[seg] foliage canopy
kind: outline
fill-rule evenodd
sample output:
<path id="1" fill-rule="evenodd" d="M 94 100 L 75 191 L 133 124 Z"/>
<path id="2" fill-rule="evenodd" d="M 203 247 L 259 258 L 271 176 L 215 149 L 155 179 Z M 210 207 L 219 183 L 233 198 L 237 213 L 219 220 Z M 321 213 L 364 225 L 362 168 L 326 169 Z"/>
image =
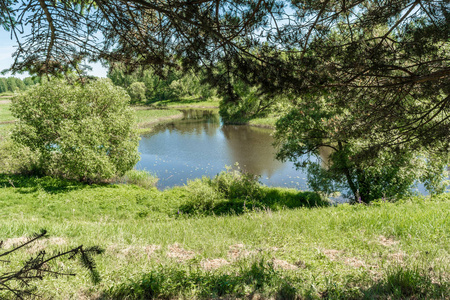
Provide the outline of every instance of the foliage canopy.
<path id="1" fill-rule="evenodd" d="M 136 164 L 139 158 L 137 148 L 139 139 L 134 128 L 133 112 L 129 107 L 129 97 L 125 90 L 115 86 L 108 80 L 102 80 L 94 81 L 83 86 L 72 86 L 62 81 L 54 80 L 37 86 L 13 99 L 11 111 L 19 120 L 15 127 L 12 137 L 15 141 L 28 147 L 38 155 L 37 171 L 46 174 L 60 176 L 88 182 L 93 182 L 110 178 L 116 175 L 122 175 Z"/>
<path id="2" fill-rule="evenodd" d="M 435 147 L 435 142 L 449 139 L 450 72 L 449 59 L 450 6 L 447 0 L 426 1 L 406 0 L 379 1 L 359 0 L 306 0 L 302 1 L 250 0 L 231 1 L 227 0 L 175 1 L 134 0 L 130 1 L 70 0 L 55 1 L 39 0 L 25 1 L 10 0 L 1 2 L 0 21 L 4 29 L 9 30 L 19 44 L 11 70 L 19 71 L 28 70 L 37 73 L 60 73 L 72 69 L 80 72 L 81 62 L 84 58 L 123 62 L 130 68 L 141 66 L 152 66 L 160 73 L 180 60 L 185 66 L 208 69 L 208 83 L 219 87 L 228 102 L 238 101 L 239 97 L 233 89 L 233 81 L 236 77 L 248 84 L 258 86 L 261 95 L 273 96 L 290 94 L 293 98 L 320 93 L 332 94 L 331 104 L 352 112 L 354 118 L 342 118 L 336 123 L 337 133 L 343 138 L 373 134 L 381 138 L 370 147 L 384 147 L 402 145 L 409 147 Z M 31 34 L 22 34 L 25 24 L 31 24 Z M 99 32 L 105 38 L 99 39 Z"/>

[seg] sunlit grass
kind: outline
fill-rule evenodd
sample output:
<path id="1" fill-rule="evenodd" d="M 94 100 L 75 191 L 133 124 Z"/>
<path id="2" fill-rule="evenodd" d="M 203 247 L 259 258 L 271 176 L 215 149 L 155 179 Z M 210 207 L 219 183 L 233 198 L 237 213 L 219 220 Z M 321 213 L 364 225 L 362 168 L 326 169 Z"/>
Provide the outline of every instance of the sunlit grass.
<path id="1" fill-rule="evenodd" d="M 126 172 L 124 176 L 117 180 L 126 184 L 132 184 L 147 189 L 155 188 L 157 183 L 158 179 L 155 175 L 145 170 L 134 170 L 134 169 Z"/>
<path id="2" fill-rule="evenodd" d="M 186 98 L 175 100 L 166 100 L 156 101 L 151 103 L 152 106 L 160 107 L 179 108 L 218 108 L 220 99 L 218 98 L 211 98 L 205 99 L 207 100 L 191 97 L 186 97 Z"/>
<path id="3" fill-rule="evenodd" d="M 241 215 L 215 216 L 187 215 L 177 211 L 190 199 L 189 190 L 180 187 L 164 191 L 150 190 L 128 185 L 100 185 L 90 186 L 47 178 L 39 179 L 2 176 L 0 182 L 0 239 L 5 240 L 27 236 L 45 227 L 52 236 L 45 244 L 49 251 L 80 245 L 98 245 L 106 249 L 106 253 L 96 260 L 103 280 L 99 285 L 93 287 L 84 271 L 64 260 L 64 268 L 77 272 L 79 276 L 56 279 L 48 278 L 38 283 L 39 290 L 47 298 L 65 299 L 98 296 L 109 290 L 112 297 L 120 286 L 121 295 L 132 295 L 131 282 L 139 285 L 144 275 L 151 272 L 161 277 L 161 283 L 154 288 L 160 288 L 163 298 L 176 298 L 182 295 L 186 298 L 201 297 L 228 279 L 238 287 L 231 293 L 238 297 L 249 294 L 256 287 L 256 293 L 268 297 L 279 295 L 280 289 L 290 287 L 295 295 L 318 297 L 340 294 L 342 299 L 354 296 L 385 294 L 400 299 L 404 294 L 397 292 L 400 283 L 407 287 L 415 283 L 421 284 L 420 290 L 413 290 L 412 295 L 435 299 L 449 281 L 450 249 L 449 194 L 432 199 L 416 198 L 394 203 L 382 202 L 371 205 L 341 205 L 334 207 L 287 209 L 276 211 L 265 209 L 249 210 Z M 193 283 L 199 278 L 205 279 L 198 286 L 184 287 L 183 294 L 170 294 L 178 286 L 170 277 L 177 273 L 181 282 Z M 33 247 L 20 253 L 22 260 L 35 253 Z M 254 275 L 254 281 L 243 274 Z M 6 269 L 2 263 L 0 273 Z M 428 279 L 435 284 L 428 286 Z"/>
<path id="4" fill-rule="evenodd" d="M 181 118 L 182 114 L 180 111 L 172 109 L 147 109 L 144 107 L 135 107 L 136 121 L 139 127 L 143 127 L 163 121 L 168 119 Z"/>
<path id="5" fill-rule="evenodd" d="M 10 103 L 0 103 L 0 123 L 6 122 L 10 122 L 14 120 L 15 120 L 10 111 Z"/>

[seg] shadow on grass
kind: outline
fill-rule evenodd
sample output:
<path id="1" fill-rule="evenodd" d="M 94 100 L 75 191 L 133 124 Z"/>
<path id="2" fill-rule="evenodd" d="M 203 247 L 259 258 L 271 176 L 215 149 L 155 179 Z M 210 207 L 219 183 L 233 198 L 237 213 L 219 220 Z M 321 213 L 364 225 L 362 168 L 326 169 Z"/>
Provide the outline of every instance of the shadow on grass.
<path id="1" fill-rule="evenodd" d="M 242 268 L 239 273 L 218 273 L 195 268 L 183 269 L 185 268 L 162 266 L 144 275 L 141 279 L 122 284 L 112 288 L 103 295 L 101 299 L 174 299 L 184 295 L 188 298 L 205 299 L 226 299 L 247 298 L 254 299 L 261 295 L 267 296 L 273 299 L 297 299 L 296 295 L 296 291 L 281 275 L 278 271 L 274 270 L 273 264 L 268 264 L 261 260 Z"/>
<path id="2" fill-rule="evenodd" d="M 180 212 L 188 214 L 197 214 L 199 213 L 209 215 L 231 215 L 229 214 L 239 215 L 249 211 L 270 211 L 277 211 L 283 209 L 291 209 L 303 207 L 307 207 L 308 208 L 330 206 L 329 202 L 325 200 L 318 194 L 314 192 L 303 192 L 290 189 L 276 188 L 265 187 L 260 189 L 259 193 L 246 198 L 234 198 L 213 202 L 204 207 L 199 207 L 198 203 L 194 201 L 188 202 L 181 206 L 180 207 Z"/>
<path id="3" fill-rule="evenodd" d="M 75 181 L 62 179 L 54 178 L 47 176 L 42 177 L 36 176 L 17 175 L 5 174 L 0 174 L 0 188 L 4 188 L 9 187 L 17 188 L 19 193 L 33 193 L 40 189 L 44 190 L 45 192 L 54 194 L 61 193 L 69 192 L 75 190 L 83 189 L 89 187 L 89 185 Z M 102 184 L 102 186 L 109 186 L 106 184 Z"/>
<path id="4" fill-rule="evenodd" d="M 377 282 L 365 277 L 357 278 L 349 278 L 343 282 L 336 282 L 332 280 L 327 283 L 325 289 L 313 287 L 304 280 L 301 272 L 289 273 L 274 269 L 274 265 L 261 259 L 248 264 L 242 264 L 233 271 L 208 271 L 191 266 L 160 266 L 145 274 L 139 279 L 120 284 L 107 291 L 102 295 L 101 299 L 171 299 L 180 298 L 187 299 L 191 298 L 200 299 L 352 299 L 447 299 L 449 287 L 448 283 L 437 284 L 432 282 L 429 276 L 412 269 L 399 270 L 385 274 L 384 278 Z"/>
<path id="5" fill-rule="evenodd" d="M 422 271 L 416 268 L 405 268 L 399 267 L 393 270 L 389 270 L 383 279 L 370 287 L 368 289 L 362 290 L 365 299 L 383 298 L 384 299 L 448 299 L 450 288 L 450 284 L 446 281 L 439 283 L 433 282 L 430 275 L 426 271 Z"/>

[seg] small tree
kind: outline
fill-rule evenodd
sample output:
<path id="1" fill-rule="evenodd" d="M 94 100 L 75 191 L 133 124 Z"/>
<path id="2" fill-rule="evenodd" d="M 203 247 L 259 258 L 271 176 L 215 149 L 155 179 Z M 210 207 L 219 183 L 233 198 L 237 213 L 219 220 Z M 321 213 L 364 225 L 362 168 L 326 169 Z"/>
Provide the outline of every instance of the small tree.
<path id="1" fill-rule="evenodd" d="M 131 98 L 131 100 L 133 103 L 144 102 L 146 101 L 146 87 L 144 83 L 142 82 L 134 82 L 128 87 L 127 91 Z"/>
<path id="2" fill-rule="evenodd" d="M 329 97 L 323 97 L 312 101 L 299 101 L 293 109 L 276 123 L 277 130 L 275 136 L 278 148 L 277 157 L 282 160 L 289 160 L 294 162 L 297 168 L 305 168 L 308 172 L 308 183 L 313 190 L 328 193 L 343 191 L 346 196 L 360 202 L 369 202 L 376 199 L 401 197 L 410 193 L 411 186 L 417 181 L 422 181 L 431 194 L 442 193 L 445 189 L 446 184 L 445 179 L 446 175 L 445 168 L 448 163 L 448 153 L 435 149 L 445 149 L 446 141 L 436 144 L 434 149 L 423 148 L 413 149 L 400 144 L 395 147 L 377 147 L 384 144 L 383 136 L 372 135 L 368 133 L 355 137 L 350 136 L 345 138 L 337 134 L 342 119 L 347 122 L 356 121 L 359 116 L 353 116 L 356 109 L 346 110 L 329 103 Z M 320 149 L 331 149 L 331 154 L 324 159 L 319 156 Z M 315 156 L 317 160 L 310 158 Z M 391 136 L 395 137 L 394 131 Z"/>
<path id="3" fill-rule="evenodd" d="M 134 120 L 132 111 L 129 107 L 129 97 L 125 90 L 119 87 L 115 87 L 109 80 L 100 80 L 91 82 L 83 86 L 73 86 L 61 81 L 54 80 L 34 87 L 13 99 L 11 109 L 13 115 L 19 119 L 12 134 L 13 140 L 28 147 L 38 155 L 38 164 L 36 169 L 43 174 L 63 177 L 91 183 L 110 178 L 116 175 L 122 175 L 136 164 L 139 158 L 137 150 L 139 138 L 134 127 Z"/>

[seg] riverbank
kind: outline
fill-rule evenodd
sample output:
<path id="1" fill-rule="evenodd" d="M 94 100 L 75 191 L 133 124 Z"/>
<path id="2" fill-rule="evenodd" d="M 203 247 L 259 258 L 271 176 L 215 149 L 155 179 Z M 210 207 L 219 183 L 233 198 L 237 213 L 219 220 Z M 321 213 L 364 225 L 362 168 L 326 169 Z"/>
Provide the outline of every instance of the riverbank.
<path id="1" fill-rule="evenodd" d="M 245 201 L 240 204 L 248 207 L 238 213 L 229 212 L 223 215 L 206 215 L 199 210 L 188 213 L 183 210 L 207 191 L 197 186 L 175 188 L 163 191 L 145 189 L 131 185 L 87 185 L 53 179 L 0 175 L 0 237 L 6 250 L 44 227 L 50 234 L 49 238 L 27 247 L 15 256 L 13 261 L 26 259 L 44 248 L 48 252 L 59 251 L 80 245 L 88 246 L 99 245 L 106 252 L 95 258 L 102 281 L 97 286 L 90 282 L 86 273 L 74 262 L 63 260 L 56 265 L 64 270 L 77 273 L 75 277 L 47 278 L 37 283 L 38 291 L 45 299 L 147 299 L 151 297 L 169 299 L 215 298 L 290 299 L 305 298 L 358 299 L 363 297 L 389 299 L 417 298 L 444 299 L 448 296 L 450 265 L 450 224 L 447 213 L 450 209 L 450 194 L 432 198 L 410 198 L 396 203 L 380 202 L 369 205 L 346 205 L 290 209 L 251 208 Z M 7 264 L 0 264 L 0 273 L 10 271 Z M 283 200 L 283 194 L 274 195 L 274 202 Z M 285 190 L 285 197 L 299 192 Z"/>
<path id="2" fill-rule="evenodd" d="M 0 275 L 20 267 L 21 263 L 43 250 L 49 253 L 66 250 L 81 245 L 87 247 L 97 245 L 106 251 L 95 258 L 102 281 L 93 285 L 85 271 L 76 262 L 64 259 L 53 265 L 65 273 L 77 273 L 75 277 L 49 277 L 37 282 L 37 292 L 45 299 L 209 299 L 213 298 L 228 299 L 315 299 L 326 298 L 333 299 L 364 298 L 398 299 L 411 298 L 444 299 L 448 295 L 450 276 L 450 224 L 447 213 L 450 209 L 450 193 L 432 198 L 421 197 L 402 200 L 395 203 L 379 202 L 369 205 L 348 205 L 330 206 L 316 194 L 290 189 L 264 187 L 246 179 L 242 180 L 222 173 L 222 179 L 199 179 L 182 186 L 161 191 L 129 184 L 86 185 L 75 182 L 56 179 L 0 174 L 0 238 L 4 243 L 0 253 L 11 249 L 42 228 L 49 232 L 49 237 L 28 246 L 8 258 L 13 262 L 0 264 Z M 142 131 L 161 121 L 180 117 L 180 112 L 171 106 L 169 110 L 135 108 L 137 121 Z M 0 125 L 0 132 L 9 132 L 1 128 L 12 128 L 11 124 Z M 6 109 L 0 119 L 11 118 Z"/>
<path id="3" fill-rule="evenodd" d="M 180 119 L 183 117 L 183 113 L 181 111 L 174 109 L 152 109 L 151 107 L 147 107 L 137 106 L 138 107 L 133 107 L 135 111 L 136 121 L 138 128 L 139 133 L 143 134 L 151 132 L 154 126 L 161 123 L 172 120 Z"/>

